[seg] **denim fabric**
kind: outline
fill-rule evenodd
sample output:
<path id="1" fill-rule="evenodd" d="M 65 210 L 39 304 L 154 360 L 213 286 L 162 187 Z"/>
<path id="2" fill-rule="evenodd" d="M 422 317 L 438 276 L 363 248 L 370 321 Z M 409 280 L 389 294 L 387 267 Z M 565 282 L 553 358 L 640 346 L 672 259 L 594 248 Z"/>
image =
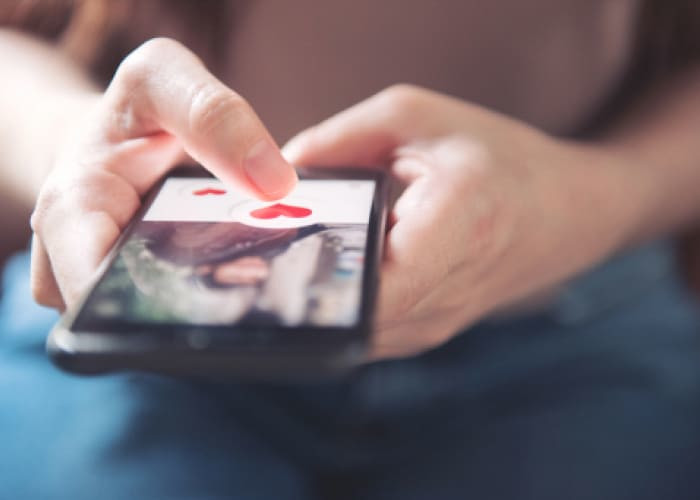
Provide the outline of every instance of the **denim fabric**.
<path id="1" fill-rule="evenodd" d="M 199 381 L 135 374 L 82 378 L 61 373 L 45 358 L 43 342 L 57 315 L 32 303 L 28 290 L 28 255 L 17 256 L 6 269 L 0 321 L 0 499 L 289 499 L 300 498 L 397 499 L 688 499 L 700 496 L 700 310 L 677 279 L 669 246 L 660 243 L 622 255 L 571 283 L 550 308 L 521 318 L 486 320 L 440 348 L 417 358 L 372 364 L 343 379 L 304 385 L 259 385 Z"/>

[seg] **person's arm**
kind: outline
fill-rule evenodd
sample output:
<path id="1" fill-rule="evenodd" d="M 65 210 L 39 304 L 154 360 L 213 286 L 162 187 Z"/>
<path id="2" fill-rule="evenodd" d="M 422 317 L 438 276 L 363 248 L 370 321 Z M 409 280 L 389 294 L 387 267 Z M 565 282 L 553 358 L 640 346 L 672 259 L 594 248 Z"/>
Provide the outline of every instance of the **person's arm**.
<path id="1" fill-rule="evenodd" d="M 622 120 L 605 138 L 596 142 L 566 141 L 551 137 L 528 126 L 469 103 L 409 86 L 395 86 L 298 135 L 283 150 L 293 164 L 343 165 L 385 164 L 408 186 L 394 206 L 383 267 L 375 351 L 377 358 L 415 354 L 443 343 L 466 326 L 499 309 L 553 287 L 624 248 L 696 223 L 700 215 L 700 76 L 692 70 L 653 95 Z"/>
<path id="2" fill-rule="evenodd" d="M 76 120 L 80 119 L 96 99 L 96 89 L 84 72 L 55 48 L 30 36 L 0 28 L 0 127 L 0 210 L 3 222 L 3 235 L 0 239 L 0 263 L 10 254 L 26 245 L 30 234 L 29 215 L 57 148 Z"/>
<path id="3" fill-rule="evenodd" d="M 15 31 L 0 29 L 0 131 L 0 176 L 3 189 L 29 208 L 33 206 L 40 188 L 49 170 L 57 150 L 77 123 L 95 103 L 99 98 L 99 90 L 90 80 L 86 73 L 56 48 L 33 37 Z"/>
<path id="4" fill-rule="evenodd" d="M 633 201 L 644 207 L 633 240 L 643 240 L 666 234 L 700 223 L 700 65 L 690 68 L 656 88 L 620 119 L 599 145 L 608 149 L 626 163 L 629 174 L 627 183 L 643 187 L 644 198 Z M 625 185 L 621 185 L 619 195 L 622 199 L 629 195 Z"/>

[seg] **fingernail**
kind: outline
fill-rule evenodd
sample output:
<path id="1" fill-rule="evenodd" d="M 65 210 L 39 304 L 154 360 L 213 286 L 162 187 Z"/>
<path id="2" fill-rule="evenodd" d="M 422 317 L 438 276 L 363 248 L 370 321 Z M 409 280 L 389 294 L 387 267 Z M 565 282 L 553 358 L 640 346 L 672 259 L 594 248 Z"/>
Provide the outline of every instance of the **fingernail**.
<path id="1" fill-rule="evenodd" d="M 296 172 L 283 158 L 274 144 L 264 138 L 254 145 L 249 151 L 244 163 L 245 172 L 249 179 L 261 193 L 271 199 L 281 198 L 293 188 L 297 180 Z"/>

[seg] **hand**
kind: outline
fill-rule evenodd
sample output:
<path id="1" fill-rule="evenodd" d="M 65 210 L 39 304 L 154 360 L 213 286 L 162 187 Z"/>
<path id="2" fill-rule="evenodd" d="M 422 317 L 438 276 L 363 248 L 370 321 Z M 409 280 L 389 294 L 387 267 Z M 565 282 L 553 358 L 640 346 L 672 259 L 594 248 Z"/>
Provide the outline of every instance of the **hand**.
<path id="1" fill-rule="evenodd" d="M 73 303 L 89 281 L 96 268 L 140 204 L 140 197 L 186 153 L 203 165 L 223 181 L 243 188 L 262 199 L 276 199 L 286 194 L 296 183 L 296 172 L 282 157 L 272 138 L 245 100 L 213 77 L 193 54 L 176 42 L 165 39 L 155 39 L 144 44 L 123 61 L 105 93 L 95 97 L 92 106 L 70 140 L 57 155 L 55 164 L 40 192 L 31 223 L 34 233 L 32 252 L 32 288 L 35 299 L 45 305 L 62 308 Z"/>
<path id="2" fill-rule="evenodd" d="M 442 344 L 466 326 L 494 310 L 541 291 L 581 271 L 629 241 L 635 223 L 639 220 L 635 201 L 640 198 L 616 155 L 599 149 L 558 141 L 523 124 L 459 100 L 408 86 L 397 85 L 296 136 L 282 151 L 293 164 L 326 166 L 351 165 L 386 165 L 406 187 L 394 206 L 386 241 L 374 351 L 376 358 L 412 355 Z"/>

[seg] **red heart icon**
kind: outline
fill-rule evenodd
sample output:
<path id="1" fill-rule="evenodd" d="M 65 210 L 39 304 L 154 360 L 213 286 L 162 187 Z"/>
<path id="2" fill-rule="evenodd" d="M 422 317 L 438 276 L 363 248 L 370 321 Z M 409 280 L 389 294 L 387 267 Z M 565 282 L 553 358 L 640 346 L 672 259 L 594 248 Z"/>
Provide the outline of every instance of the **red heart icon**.
<path id="1" fill-rule="evenodd" d="M 312 210 L 304 207 L 295 206 L 278 203 L 272 205 L 254 210 L 250 212 L 251 216 L 258 219 L 273 219 L 278 217 L 303 218 L 311 215 Z"/>
<path id="2" fill-rule="evenodd" d="M 226 190 L 213 188 L 201 188 L 203 189 L 196 190 L 191 193 L 196 196 L 217 195 L 222 195 L 226 194 Z"/>

